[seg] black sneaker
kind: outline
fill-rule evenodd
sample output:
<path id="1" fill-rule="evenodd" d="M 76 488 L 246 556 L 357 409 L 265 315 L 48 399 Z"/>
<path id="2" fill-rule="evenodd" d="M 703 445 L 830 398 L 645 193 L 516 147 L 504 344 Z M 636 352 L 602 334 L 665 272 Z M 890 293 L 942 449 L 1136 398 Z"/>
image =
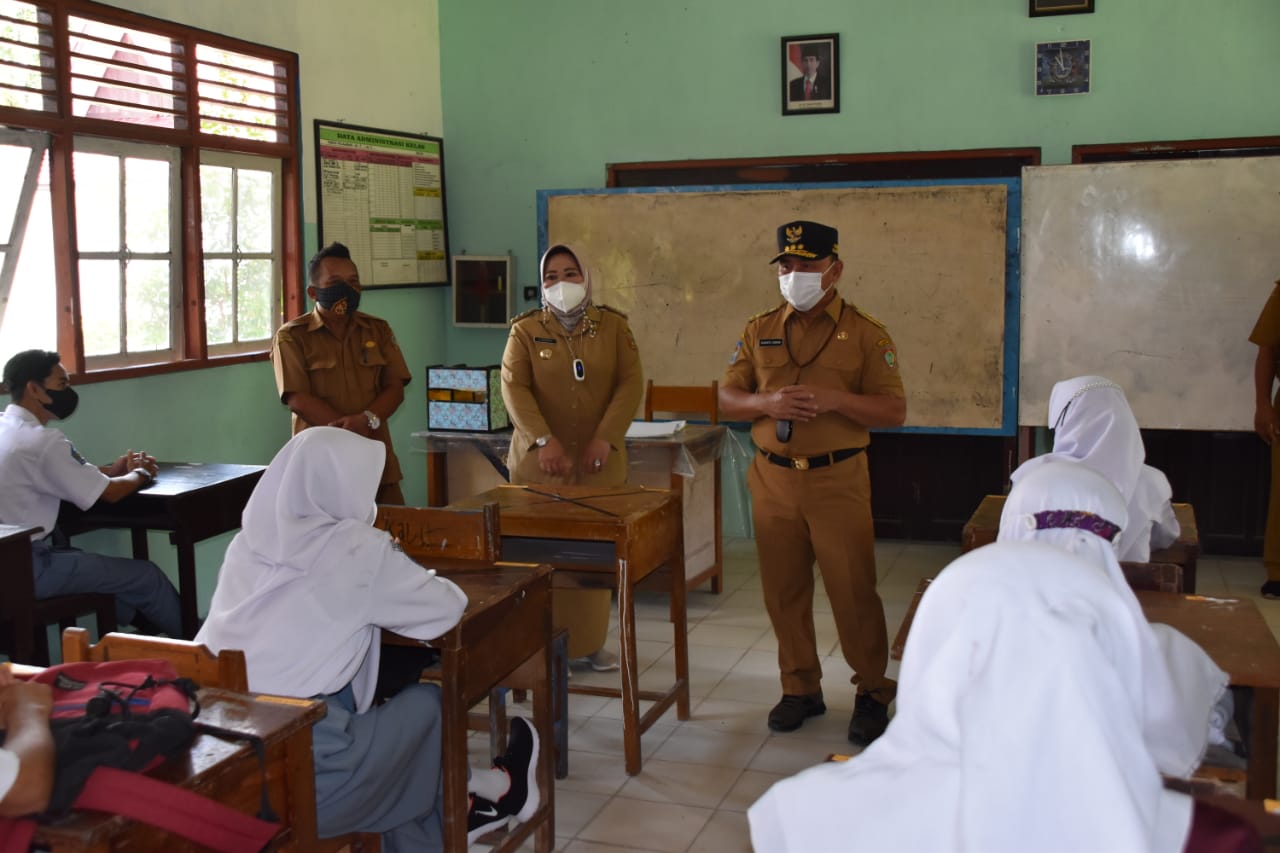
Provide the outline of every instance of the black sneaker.
<path id="1" fill-rule="evenodd" d="M 1260 592 L 1263 597 L 1269 599 L 1280 599 L 1280 581 L 1274 580 L 1269 580 L 1262 585 Z"/>
<path id="2" fill-rule="evenodd" d="M 494 766 L 507 772 L 510 782 L 509 790 L 496 804 L 502 815 L 512 817 L 518 822 L 526 822 L 537 810 L 540 803 L 540 795 L 536 779 L 537 763 L 540 745 L 538 735 L 531 722 L 525 718 L 516 716 L 510 720 L 507 752 L 494 760 Z"/>
<path id="3" fill-rule="evenodd" d="M 768 714 L 768 726 L 771 730 L 779 732 L 789 732 L 798 729 L 807 718 L 823 714 L 826 710 L 821 691 L 815 693 L 801 695 L 785 694 Z"/>
<path id="4" fill-rule="evenodd" d="M 870 692 L 859 692 L 856 697 L 854 709 L 848 730 L 848 739 L 855 744 L 865 747 L 882 735 L 888 726 L 888 705 L 879 701 Z"/>
<path id="5" fill-rule="evenodd" d="M 469 796 L 468 823 L 468 845 L 473 844 L 481 837 L 491 832 L 506 827 L 510 816 L 496 804 L 473 793 Z"/>

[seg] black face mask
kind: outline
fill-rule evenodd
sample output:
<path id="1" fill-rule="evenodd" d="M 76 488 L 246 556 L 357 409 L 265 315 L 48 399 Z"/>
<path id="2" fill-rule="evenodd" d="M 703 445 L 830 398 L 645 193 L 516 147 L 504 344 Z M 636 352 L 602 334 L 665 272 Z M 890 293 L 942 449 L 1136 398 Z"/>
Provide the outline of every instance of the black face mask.
<path id="1" fill-rule="evenodd" d="M 44 408 L 60 420 L 65 420 L 73 414 L 78 405 L 78 393 L 72 388 L 68 387 L 64 389 L 54 389 L 44 388 L 45 392 L 51 399 L 50 403 L 44 404 Z"/>
<path id="2" fill-rule="evenodd" d="M 361 293 L 350 285 L 345 283 L 336 283 L 324 288 L 316 288 L 316 302 L 325 309 L 340 314 L 351 314 L 357 310 L 360 302 Z"/>

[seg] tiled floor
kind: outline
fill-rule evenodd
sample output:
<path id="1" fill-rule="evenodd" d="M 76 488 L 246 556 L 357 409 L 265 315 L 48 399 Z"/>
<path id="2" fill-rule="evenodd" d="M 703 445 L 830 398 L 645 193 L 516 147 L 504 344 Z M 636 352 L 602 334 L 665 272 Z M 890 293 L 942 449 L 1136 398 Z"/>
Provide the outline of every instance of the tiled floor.
<path id="1" fill-rule="evenodd" d="M 851 672 L 840 655 L 828 604 L 819 583 L 815 605 L 817 634 L 823 658 L 826 715 L 809 721 L 796 733 L 778 734 L 768 731 L 764 718 L 780 693 L 776 664 L 776 645 L 764 611 L 753 541 L 737 540 L 725 542 L 725 590 L 720 596 L 701 591 L 689 594 L 689 612 L 692 719 L 680 723 L 672 710 L 643 736 L 643 773 L 631 778 L 623 771 L 620 706 L 617 700 L 571 695 L 570 774 L 556 785 L 556 849 L 571 853 L 619 853 L 623 851 L 714 851 L 720 853 L 751 850 L 745 810 L 775 781 L 822 760 L 831 752 L 856 752 L 845 736 L 855 694 L 848 682 Z M 932 576 L 959 554 L 959 546 L 888 541 L 876 544 L 879 584 L 892 640 L 919 579 Z M 666 597 L 644 594 L 637 605 L 641 685 L 666 686 L 674 677 Z M 1198 593 L 1256 597 L 1262 578 L 1261 561 L 1235 558 L 1201 558 Z M 1280 636 L 1280 602 L 1258 601 L 1273 630 Z M 574 672 L 574 679 L 616 684 L 616 675 Z M 473 765 L 482 764 L 487 737 L 473 739 Z M 890 675 L 896 675 L 897 663 L 890 662 Z"/>

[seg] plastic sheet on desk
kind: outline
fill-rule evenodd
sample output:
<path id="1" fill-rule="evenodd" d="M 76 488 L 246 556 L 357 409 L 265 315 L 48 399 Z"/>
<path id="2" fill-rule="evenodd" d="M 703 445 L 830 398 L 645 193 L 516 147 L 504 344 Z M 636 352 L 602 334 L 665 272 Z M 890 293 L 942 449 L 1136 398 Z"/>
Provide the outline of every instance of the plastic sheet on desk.
<path id="1" fill-rule="evenodd" d="M 747 486 L 746 472 L 752 461 L 755 451 L 749 430 L 730 429 L 727 434 L 722 459 L 722 500 L 726 527 L 725 536 L 730 536 L 730 520 L 735 518 L 742 528 L 734 533 L 749 538 L 754 538 L 750 493 Z"/>
<path id="2" fill-rule="evenodd" d="M 489 433 L 460 431 L 430 430 L 412 432 L 413 450 L 420 453 L 435 452 L 444 452 L 461 447 L 473 447 L 505 460 L 514 433 L 509 429 Z"/>

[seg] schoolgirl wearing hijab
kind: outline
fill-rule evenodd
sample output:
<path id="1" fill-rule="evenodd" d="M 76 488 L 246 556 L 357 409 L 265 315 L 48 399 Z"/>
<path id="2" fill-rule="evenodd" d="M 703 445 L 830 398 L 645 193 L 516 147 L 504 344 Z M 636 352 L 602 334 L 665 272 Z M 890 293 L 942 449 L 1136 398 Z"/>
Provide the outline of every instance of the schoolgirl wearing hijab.
<path id="1" fill-rule="evenodd" d="M 1057 383 L 1051 390 L 1048 425 L 1054 432 L 1053 452 L 1026 461 L 1011 476 L 1014 483 L 1026 473 L 1051 460 L 1081 462 L 1106 477 L 1124 497 L 1129 520 L 1118 539 L 1119 560 L 1147 562 L 1152 548 L 1163 548 L 1175 542 L 1180 530 L 1170 502 L 1172 491 L 1166 476 L 1157 469 L 1144 464 L 1145 450 L 1138 424 L 1119 385 L 1100 376 L 1083 376 Z"/>
<path id="2" fill-rule="evenodd" d="M 1216 853 L 1261 850 L 1256 833 L 1234 817 L 1166 789 L 1141 731 L 1145 666 L 1143 633 L 1109 579 L 1092 564 L 1055 546 L 1036 542 L 998 542 L 961 556 L 941 573 L 921 601 L 903 656 L 896 714 L 884 735 L 848 762 L 824 764 L 777 783 L 749 810 L 752 844 L 757 853 L 780 851 L 984 851 L 1130 851 Z"/>
<path id="3" fill-rule="evenodd" d="M 625 435 L 643 395 L 642 370 L 635 340 L 623 314 L 592 302 L 590 273 L 578 252 L 561 243 L 548 248 L 540 263 L 542 306 L 515 318 L 502 360 L 502 396 L 514 427 L 508 462 L 512 484 L 576 484 L 620 487 L 628 480 Z M 603 649 L 608 626 L 610 595 L 609 590 L 556 590 L 553 595 L 554 624 L 569 628 L 569 657 L 588 660 L 596 670 L 617 669 L 616 657 Z"/>
<path id="4" fill-rule="evenodd" d="M 421 851 L 442 849 L 440 703 L 435 685 L 411 684 L 382 705 L 372 706 L 379 664 L 381 628 L 422 641 L 437 638 L 458 623 L 467 605 L 466 596 L 456 585 L 421 567 L 400 552 L 387 533 L 371 527 L 376 511 L 374 503 L 386 451 L 383 444 L 341 429 L 317 426 L 295 435 L 273 459 L 243 510 L 242 528 L 227 548 L 208 616 L 196 638 L 215 652 L 237 648 L 245 652 L 250 690 L 280 695 L 324 698 L 329 710 L 313 731 L 318 831 L 323 838 L 355 831 L 381 832 L 386 851 Z M 472 774 L 472 791 L 484 790 L 483 804 L 505 823 L 510 818 L 527 819 L 537 807 L 539 796 L 527 766 Z M 511 730 L 523 740 L 530 738 L 536 760 L 536 735 L 524 720 Z M 521 802 L 504 797 L 509 788 Z"/>
<path id="5" fill-rule="evenodd" d="M 1077 463 L 1050 460 L 1026 473 L 1013 485 L 1002 514 L 997 541 L 1033 541 L 1049 544 L 1084 559 L 1106 577 L 1136 626 L 1142 665 L 1143 689 L 1139 708 L 1147 746 L 1162 773 L 1181 778 L 1189 777 L 1202 762 L 1209 740 L 1214 706 L 1221 701 L 1229 708 L 1228 677 L 1194 641 L 1167 625 L 1148 623 L 1116 557 L 1117 540 L 1127 521 L 1123 497 L 1101 474 Z M 1214 739 L 1221 740 L 1221 732 L 1215 732 Z"/>

